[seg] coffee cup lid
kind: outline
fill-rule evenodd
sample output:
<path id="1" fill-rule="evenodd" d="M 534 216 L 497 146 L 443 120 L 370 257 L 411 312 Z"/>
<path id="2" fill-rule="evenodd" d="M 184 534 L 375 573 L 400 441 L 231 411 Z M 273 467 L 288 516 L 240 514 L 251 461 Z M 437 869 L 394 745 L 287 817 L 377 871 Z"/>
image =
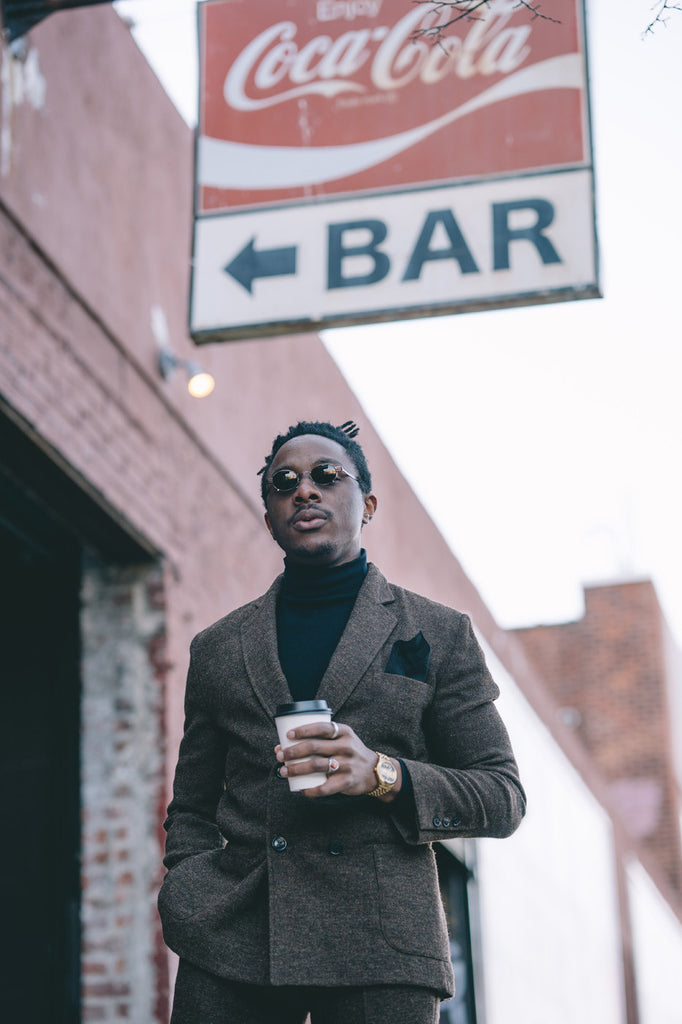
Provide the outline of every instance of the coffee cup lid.
<path id="1" fill-rule="evenodd" d="M 326 700 L 305 700 L 281 704 L 277 706 L 276 713 L 276 717 L 288 715 L 317 712 L 331 712 Z"/>

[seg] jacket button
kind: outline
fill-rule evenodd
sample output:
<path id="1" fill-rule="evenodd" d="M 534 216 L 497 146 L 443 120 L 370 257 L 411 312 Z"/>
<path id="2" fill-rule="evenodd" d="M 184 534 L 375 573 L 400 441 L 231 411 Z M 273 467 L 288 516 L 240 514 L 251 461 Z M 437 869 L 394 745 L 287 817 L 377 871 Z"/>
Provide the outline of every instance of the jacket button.
<path id="1" fill-rule="evenodd" d="M 459 826 L 461 823 L 461 819 L 457 817 L 456 817 L 452 819 L 452 826 L 455 827 Z"/>
<path id="2" fill-rule="evenodd" d="M 451 821 L 448 817 L 444 817 L 442 820 L 442 824 L 444 828 L 449 828 L 451 825 Z"/>
<path id="3" fill-rule="evenodd" d="M 339 855 L 343 852 L 343 843 L 339 840 L 332 840 L 330 843 L 329 850 L 330 854 L 334 856 Z"/>
<path id="4" fill-rule="evenodd" d="M 280 836 L 276 836 L 278 837 L 273 838 L 271 844 L 272 847 L 275 851 L 280 852 L 284 851 L 287 847 L 287 842 L 285 838 Z"/>
<path id="5" fill-rule="evenodd" d="M 439 828 L 442 826 L 442 822 L 440 817 L 436 816 L 433 819 L 433 824 L 435 828 Z"/>

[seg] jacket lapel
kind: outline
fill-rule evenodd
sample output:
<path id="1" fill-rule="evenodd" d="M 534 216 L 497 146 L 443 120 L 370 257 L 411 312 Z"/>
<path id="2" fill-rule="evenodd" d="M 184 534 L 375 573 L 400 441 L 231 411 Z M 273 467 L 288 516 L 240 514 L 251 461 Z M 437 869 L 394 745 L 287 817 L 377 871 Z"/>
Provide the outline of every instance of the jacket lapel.
<path id="1" fill-rule="evenodd" d="M 389 584 L 376 567 L 370 563 L 367 575 L 359 592 L 349 620 L 320 684 L 317 697 L 326 700 L 335 715 L 357 685 L 395 627 L 397 617 L 390 607 L 393 597 Z"/>
<path id="2" fill-rule="evenodd" d="M 324 675 L 317 694 L 318 699 L 326 699 L 335 715 L 357 685 L 395 627 L 397 619 L 390 606 L 393 600 L 392 592 L 385 578 L 374 565 L 370 564 L 367 575 L 359 592 L 350 618 Z M 259 702 L 269 717 L 273 718 L 278 704 L 291 701 L 292 697 L 279 660 L 276 631 L 276 602 L 282 579 L 281 575 L 258 602 L 251 616 L 242 624 L 241 635 L 244 660 L 251 685 Z"/>
<path id="3" fill-rule="evenodd" d="M 279 576 L 259 601 L 250 618 L 243 623 L 241 630 L 242 646 L 245 663 L 250 682 L 257 698 L 270 718 L 274 718 L 277 705 L 291 701 L 292 697 L 279 660 L 277 644 L 276 625 L 276 607 L 277 595 L 281 586 L 282 576 Z"/>

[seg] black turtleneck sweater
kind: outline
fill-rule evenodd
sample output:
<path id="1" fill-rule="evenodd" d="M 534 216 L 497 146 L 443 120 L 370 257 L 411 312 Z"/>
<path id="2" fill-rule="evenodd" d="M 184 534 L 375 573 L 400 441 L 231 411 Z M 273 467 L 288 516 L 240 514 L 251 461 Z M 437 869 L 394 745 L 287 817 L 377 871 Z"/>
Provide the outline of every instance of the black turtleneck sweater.
<path id="1" fill-rule="evenodd" d="M 366 554 L 364 548 L 357 559 L 334 567 L 308 566 L 290 563 L 285 559 L 285 573 L 277 604 L 277 630 L 279 659 L 294 700 L 314 699 L 325 671 L 351 614 L 357 595 L 367 573 Z"/>

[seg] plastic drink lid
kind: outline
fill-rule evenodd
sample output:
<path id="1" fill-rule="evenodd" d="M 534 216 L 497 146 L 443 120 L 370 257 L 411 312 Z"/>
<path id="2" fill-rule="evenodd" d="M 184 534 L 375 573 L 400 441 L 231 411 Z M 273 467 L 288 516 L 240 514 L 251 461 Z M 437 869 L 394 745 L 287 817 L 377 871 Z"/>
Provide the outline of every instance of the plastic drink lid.
<path id="1" fill-rule="evenodd" d="M 331 712 L 326 700 L 307 700 L 287 703 L 278 705 L 276 711 L 276 717 L 287 715 L 321 712 Z"/>

